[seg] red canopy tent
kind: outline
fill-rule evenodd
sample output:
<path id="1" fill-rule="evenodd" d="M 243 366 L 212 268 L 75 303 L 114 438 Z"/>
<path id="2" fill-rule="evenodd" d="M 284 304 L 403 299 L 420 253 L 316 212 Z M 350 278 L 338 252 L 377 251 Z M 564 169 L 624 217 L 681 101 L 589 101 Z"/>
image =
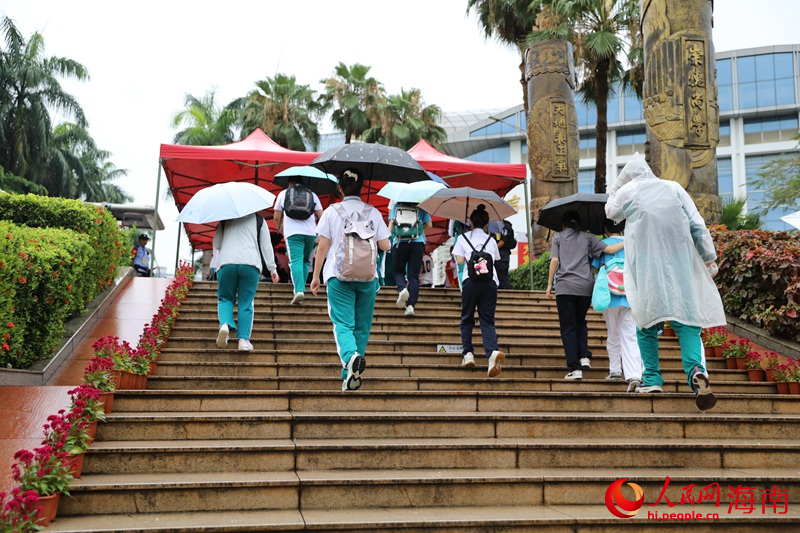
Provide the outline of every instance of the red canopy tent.
<path id="1" fill-rule="evenodd" d="M 463 187 L 467 186 L 496 192 L 499 196 L 504 197 L 511 189 L 525 180 L 527 173 L 526 164 L 505 164 L 478 162 L 458 158 L 441 153 L 424 140 L 421 140 L 407 152 L 426 170 L 435 174 L 444 179 L 450 187 Z M 434 243 L 436 247 L 448 239 L 448 220 L 434 217 L 434 227 L 425 234 L 430 248 Z"/>

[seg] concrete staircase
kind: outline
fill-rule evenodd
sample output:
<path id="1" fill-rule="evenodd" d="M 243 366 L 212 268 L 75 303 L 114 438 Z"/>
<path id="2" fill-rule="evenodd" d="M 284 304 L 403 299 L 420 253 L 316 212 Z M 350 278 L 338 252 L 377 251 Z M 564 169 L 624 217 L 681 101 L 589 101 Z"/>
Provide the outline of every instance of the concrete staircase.
<path id="1" fill-rule="evenodd" d="M 199 281 L 189 294 L 148 390 L 117 392 L 112 413 L 86 457 L 83 477 L 74 485 L 71 498 L 62 498 L 58 518 L 47 531 L 203 532 L 220 531 L 525 531 L 563 532 L 662 531 L 788 531 L 800 526 L 800 397 L 777 396 L 774 384 L 750 384 L 744 371 L 726 371 L 722 359 L 709 360 L 713 388 L 720 401 L 708 414 L 697 410 L 681 369 L 677 339 L 662 338 L 665 395 L 626 394 L 624 382 L 606 381 L 605 326 L 601 315 L 590 314 L 590 343 L 594 366 L 580 382 L 567 382 L 554 302 L 537 293 L 501 291 L 496 322 L 501 347 L 508 355 L 501 376 L 489 380 L 483 356 L 475 369 L 460 369 L 460 354 L 436 352 L 437 345 L 460 344 L 458 324 L 460 295 L 457 290 L 423 289 L 415 317 L 403 317 L 392 287 L 379 292 L 363 387 L 355 393 L 342 393 L 339 368 L 324 296 L 307 297 L 302 307 L 289 307 L 289 286 L 260 286 L 257 296 L 252 354 L 216 348 L 216 284 Z M 633 519 L 615 518 L 603 503 L 609 485 L 625 477 L 643 489 L 646 504 Z M 706 503 L 680 505 L 683 488 L 694 484 L 693 498 L 714 482 L 721 486 L 719 507 Z M 775 487 L 788 495 L 787 513 L 762 512 L 761 490 Z M 661 522 L 647 519 L 651 513 L 718 513 L 720 521 Z M 754 495 L 754 512 L 728 508 L 738 500 L 727 495 L 740 485 Z M 666 496 L 676 507 L 655 503 L 669 476 Z M 633 490 L 624 485 L 623 493 L 633 501 Z"/>

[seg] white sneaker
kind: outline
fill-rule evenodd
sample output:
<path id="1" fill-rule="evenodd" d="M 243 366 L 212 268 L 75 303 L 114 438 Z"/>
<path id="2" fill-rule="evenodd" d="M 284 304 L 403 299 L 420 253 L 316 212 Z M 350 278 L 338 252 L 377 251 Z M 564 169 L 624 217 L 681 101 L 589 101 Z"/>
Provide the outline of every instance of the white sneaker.
<path id="1" fill-rule="evenodd" d="M 612 380 L 619 381 L 623 380 L 623 377 L 621 373 L 617 372 L 609 372 L 605 379 L 608 380 Z"/>
<path id="2" fill-rule="evenodd" d="M 406 303 L 410 296 L 409 292 L 405 287 L 398 295 L 396 303 L 396 307 L 401 308 L 401 309 L 406 307 Z"/>
<path id="3" fill-rule="evenodd" d="M 347 373 L 346 377 L 343 381 L 342 387 L 342 391 L 354 390 L 358 390 L 362 383 L 361 375 L 365 369 L 365 358 L 357 353 L 354 353 L 347 365 Z"/>
<path id="4" fill-rule="evenodd" d="M 501 351 L 495 349 L 489 359 L 488 370 L 488 377 L 494 377 L 500 374 L 502 370 L 501 365 L 505 358 L 505 354 Z"/>
<path id="5" fill-rule="evenodd" d="M 301 305 L 304 299 L 304 293 L 302 292 L 297 292 L 299 293 L 295 293 L 293 298 L 291 302 L 291 305 Z"/>
<path id="6" fill-rule="evenodd" d="M 464 367 L 474 367 L 475 365 L 474 355 L 470 352 L 468 352 L 468 353 L 464 355 L 462 361 L 461 366 Z"/>
<path id="7" fill-rule="evenodd" d="M 663 391 L 662 387 L 657 385 L 647 386 L 641 385 L 636 388 L 636 393 L 662 393 Z"/>
<path id="8" fill-rule="evenodd" d="M 580 358 L 580 364 L 583 370 L 584 369 L 591 369 L 591 362 L 590 358 Z"/>
<path id="9" fill-rule="evenodd" d="M 632 392 L 636 392 L 636 390 L 641 384 L 641 379 L 639 378 L 633 378 L 628 380 L 627 392 L 629 393 Z"/>
<path id="10" fill-rule="evenodd" d="M 414 316 L 415 314 L 414 307 L 410 305 L 408 305 L 405 310 L 404 316 Z"/>
<path id="11" fill-rule="evenodd" d="M 216 340 L 216 344 L 219 348 L 223 348 L 227 347 L 228 342 L 229 338 L 229 329 L 227 324 L 222 324 L 219 328 L 218 336 Z"/>
<path id="12" fill-rule="evenodd" d="M 253 346 L 248 339 L 239 339 L 238 348 L 239 351 L 251 351 L 253 350 Z"/>
<path id="13" fill-rule="evenodd" d="M 581 380 L 582 378 L 582 370 L 575 370 L 570 372 L 566 375 L 564 379 L 569 380 Z"/>

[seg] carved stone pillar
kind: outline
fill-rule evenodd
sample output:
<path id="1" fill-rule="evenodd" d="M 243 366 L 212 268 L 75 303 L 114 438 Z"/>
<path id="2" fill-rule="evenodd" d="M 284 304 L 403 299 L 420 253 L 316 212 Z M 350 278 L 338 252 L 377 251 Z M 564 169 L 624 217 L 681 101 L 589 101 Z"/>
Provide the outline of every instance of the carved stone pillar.
<path id="1" fill-rule="evenodd" d="M 532 190 L 531 219 L 537 221 L 539 210 L 550 200 L 576 193 L 579 158 L 579 142 L 577 117 L 574 101 L 575 77 L 572 47 L 569 42 L 560 40 L 549 40 L 534 44 L 526 50 L 526 78 L 528 98 L 527 123 L 529 164 L 532 172 Z M 537 255 L 547 248 L 547 228 L 540 228 L 534 221 L 532 231 L 534 251 Z"/>
<path id="2" fill-rule="evenodd" d="M 713 0 L 641 0 L 642 28 L 644 40 L 645 77 L 643 94 L 647 136 L 646 154 L 647 160 L 655 174 L 663 179 L 674 180 L 690 193 L 706 223 L 718 223 L 721 211 L 718 189 L 716 150 L 719 139 L 719 110 L 718 106 L 715 59 L 712 35 Z"/>

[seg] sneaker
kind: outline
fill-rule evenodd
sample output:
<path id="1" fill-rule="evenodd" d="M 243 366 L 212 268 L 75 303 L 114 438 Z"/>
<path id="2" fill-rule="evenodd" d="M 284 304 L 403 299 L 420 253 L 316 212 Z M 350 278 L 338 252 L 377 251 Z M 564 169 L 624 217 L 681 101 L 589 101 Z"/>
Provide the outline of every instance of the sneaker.
<path id="1" fill-rule="evenodd" d="M 708 378 L 695 367 L 695 372 L 692 378 L 692 387 L 695 393 L 696 399 L 695 397 L 696 405 L 700 411 L 705 411 L 714 407 L 716 403 L 716 398 L 711 390 Z"/>
<path id="2" fill-rule="evenodd" d="M 505 358 L 505 354 L 501 351 L 495 349 L 489 359 L 488 370 L 488 377 L 494 377 L 500 374 L 502 370 L 501 365 Z"/>
<path id="3" fill-rule="evenodd" d="M 405 308 L 405 312 L 404 315 L 407 316 L 414 316 L 415 314 L 414 307 L 410 305 L 409 305 Z"/>
<path id="4" fill-rule="evenodd" d="M 581 380 L 582 378 L 582 370 L 573 370 L 575 371 L 570 371 L 565 377 L 564 379 L 569 380 Z"/>
<path id="5" fill-rule="evenodd" d="M 663 393 L 662 387 L 658 385 L 654 385 L 650 386 L 638 385 L 635 390 L 638 393 Z"/>
<path id="6" fill-rule="evenodd" d="M 239 339 L 238 348 L 239 351 L 251 351 L 253 350 L 253 346 L 248 339 Z"/>
<path id="7" fill-rule="evenodd" d="M 406 307 L 406 303 L 410 296 L 409 291 L 405 288 L 399 292 L 398 297 L 396 303 L 396 307 L 401 308 L 401 309 Z"/>
<path id="8" fill-rule="evenodd" d="M 219 348 L 223 348 L 227 347 L 228 342 L 229 338 L 229 328 L 227 324 L 222 324 L 219 329 L 218 336 L 216 340 L 216 344 Z"/>
<path id="9" fill-rule="evenodd" d="M 621 373 L 617 372 L 609 372 L 605 379 L 608 380 L 622 380 L 623 378 Z"/>
<path id="10" fill-rule="evenodd" d="M 636 390 L 641 384 L 641 380 L 636 378 L 633 378 L 628 380 L 627 393 L 636 392 Z"/>
<path id="11" fill-rule="evenodd" d="M 291 305 L 301 305 L 304 299 L 304 293 L 302 292 L 297 292 L 299 293 L 295 293 L 293 298 L 291 302 Z"/>
<path id="12" fill-rule="evenodd" d="M 474 367 L 475 365 L 474 355 L 470 352 L 468 352 L 468 353 L 464 355 L 462 361 L 461 366 L 464 367 Z"/>
<path id="13" fill-rule="evenodd" d="M 585 358 L 580 358 L 580 364 L 582 369 L 591 369 L 591 362 L 590 358 L 589 358 L 583 357 Z"/>
<path id="14" fill-rule="evenodd" d="M 347 373 L 346 377 L 343 381 L 342 388 L 343 391 L 354 390 L 358 390 L 362 383 L 361 375 L 365 369 L 365 358 L 357 353 L 355 353 L 347 364 Z"/>

